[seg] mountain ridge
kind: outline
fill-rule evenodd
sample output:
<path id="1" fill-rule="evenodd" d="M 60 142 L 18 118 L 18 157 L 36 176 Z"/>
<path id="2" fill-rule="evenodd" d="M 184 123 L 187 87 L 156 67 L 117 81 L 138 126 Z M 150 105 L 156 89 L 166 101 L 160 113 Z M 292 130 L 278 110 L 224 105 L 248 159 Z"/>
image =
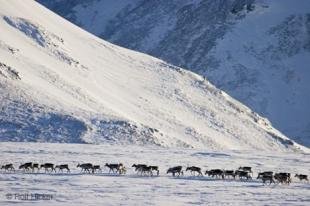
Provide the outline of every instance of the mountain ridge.
<path id="1" fill-rule="evenodd" d="M 307 106 L 310 102 L 310 96 L 308 90 L 310 86 L 307 79 L 310 75 L 307 67 L 310 57 L 310 20 L 309 16 L 310 6 L 306 0 L 302 0 L 297 3 L 293 0 L 274 1 L 270 0 L 238 0 L 216 1 L 212 0 L 200 1 L 145 1 L 141 0 L 117 1 L 102 0 L 98 1 L 62 1 L 52 2 L 44 0 L 38 0 L 44 5 L 74 23 L 94 34 L 104 39 L 121 46 L 150 54 L 173 64 L 207 77 L 212 83 L 263 116 L 265 116 L 272 122 L 274 126 L 293 139 L 305 145 L 310 146 L 310 110 Z"/>
<path id="2" fill-rule="evenodd" d="M 308 151 L 306 148 L 289 139 L 273 127 L 268 120 L 260 116 L 212 85 L 203 77 L 150 56 L 123 48 L 104 41 L 77 27 L 51 12 L 34 1 L 3 1 L 0 10 L 0 27 L 3 32 L 0 39 L 1 72 L 6 75 L 0 75 L 1 105 L 1 126 L 0 131 L 1 141 L 27 141 L 85 143 L 97 143 L 108 142 L 114 144 L 149 144 L 167 147 L 183 147 L 217 149 L 300 151 Z M 7 75 L 8 71 L 17 79 Z"/>

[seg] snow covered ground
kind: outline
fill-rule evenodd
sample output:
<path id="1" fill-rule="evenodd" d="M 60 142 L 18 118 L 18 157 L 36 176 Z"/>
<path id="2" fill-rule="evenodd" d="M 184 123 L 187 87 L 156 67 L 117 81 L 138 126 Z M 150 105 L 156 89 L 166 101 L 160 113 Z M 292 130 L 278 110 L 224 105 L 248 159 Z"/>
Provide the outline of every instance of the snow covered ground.
<path id="1" fill-rule="evenodd" d="M 176 165 L 189 166 L 195 165 L 204 168 L 236 169 L 240 166 L 252 166 L 255 172 L 267 170 L 309 174 L 309 149 L 294 142 L 273 127 L 267 119 L 262 117 L 211 84 L 202 77 L 150 56 L 119 47 L 95 37 L 54 14 L 34 1 L 0 0 L 0 155 L 0 164 L 13 163 L 16 169 L 20 164 L 30 161 L 40 163 L 68 164 L 73 171 L 69 174 L 25 174 L 18 170 L 16 173 L 0 173 L 0 205 L 92 205 L 181 205 L 190 204 L 273 205 L 305 205 L 310 202 L 309 184 L 296 182 L 290 185 L 278 185 L 264 186 L 258 181 L 215 180 L 205 177 L 191 177 L 188 173 L 182 177 L 174 178 L 164 173 L 168 168 Z M 128 169 L 128 174 L 119 176 L 108 174 L 106 169 L 101 174 L 81 174 L 75 165 L 87 162 L 100 165 L 122 162 Z M 130 166 L 134 163 L 142 163 L 160 166 L 160 177 L 142 177 L 135 174 Z M 40 194 L 51 195 L 51 200 L 30 201 L 17 199 L 27 195 Z M 18 141 L 41 142 L 59 142 L 54 144 L 48 143 L 17 143 Z M 93 143 L 91 144 L 60 144 L 60 142 L 76 143 Z"/>
<path id="2" fill-rule="evenodd" d="M 172 177 L 165 174 L 166 169 L 172 166 L 181 165 L 185 167 L 195 165 L 203 168 L 203 171 L 213 168 L 228 169 L 234 169 L 240 166 L 253 166 L 254 176 L 260 171 L 272 170 L 276 172 L 287 171 L 293 173 L 309 174 L 310 170 L 309 154 L 297 153 L 288 153 L 240 151 L 218 151 L 187 149 L 167 149 L 159 147 L 122 146 L 105 144 L 101 145 L 75 144 L 27 143 L 0 143 L 0 164 L 12 162 L 16 168 L 19 164 L 31 161 L 40 163 L 49 162 L 57 164 L 68 163 L 72 171 L 71 174 L 24 174 L 19 171 L 13 174 L 5 173 L 0 173 L 0 205 L 89 205 L 215 205 L 309 205 L 310 199 L 310 183 L 302 183 L 294 178 L 292 185 L 264 185 L 255 179 L 250 182 L 230 180 L 216 180 L 205 177 L 192 177 L 189 173 L 185 173 L 184 177 Z M 106 163 L 115 163 L 122 162 L 128 169 L 127 174 L 120 176 L 108 175 L 106 167 L 102 174 L 80 174 L 76 164 L 89 162 L 103 166 Z M 160 177 L 143 177 L 136 175 L 130 166 L 134 163 L 142 163 L 160 166 Z M 35 201 L 15 199 L 15 194 L 36 194 L 52 195 L 52 199 Z M 11 198 L 8 194 L 12 194 Z"/>

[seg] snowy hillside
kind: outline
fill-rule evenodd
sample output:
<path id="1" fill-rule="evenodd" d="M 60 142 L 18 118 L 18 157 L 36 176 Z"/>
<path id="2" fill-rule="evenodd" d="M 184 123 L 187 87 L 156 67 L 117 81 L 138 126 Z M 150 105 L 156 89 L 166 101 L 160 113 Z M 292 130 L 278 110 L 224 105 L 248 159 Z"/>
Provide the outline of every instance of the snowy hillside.
<path id="1" fill-rule="evenodd" d="M 271 121 L 273 125 L 285 134 L 299 142 L 310 146 L 310 98 L 309 87 L 310 41 L 310 4 L 308 0 L 224 0 L 169 0 L 150 1 L 138 0 L 103 0 L 73 1 L 61 0 L 55 1 L 37 0 L 49 8 L 90 32 L 104 39 L 122 46 L 147 53 L 205 76 L 216 86 L 225 91 Z"/>
<path id="2" fill-rule="evenodd" d="M 272 127 L 268 120 L 261 117 L 213 86 L 205 78 L 166 63 L 150 56 L 119 47 L 95 37 L 54 14 L 34 1 L 2 0 L 0 10 L 0 103 L 0 136 L 2 141 L 79 142 L 88 143 L 148 144 L 172 147 L 189 147 L 215 149 L 235 149 L 246 150 L 251 149 L 276 151 L 306 149 L 290 140 Z"/>

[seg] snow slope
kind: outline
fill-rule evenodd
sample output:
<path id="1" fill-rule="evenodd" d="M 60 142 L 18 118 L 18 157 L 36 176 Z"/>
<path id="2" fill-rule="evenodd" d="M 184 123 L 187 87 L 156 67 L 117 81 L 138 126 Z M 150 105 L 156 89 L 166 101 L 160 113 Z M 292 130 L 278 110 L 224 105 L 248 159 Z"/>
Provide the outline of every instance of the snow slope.
<path id="1" fill-rule="evenodd" d="M 268 118 L 276 128 L 296 141 L 308 146 L 310 145 L 310 101 L 309 84 L 310 42 L 310 4 L 308 0 L 224 0 L 185 0 L 155 1 L 133 0 L 121 1 L 103 0 L 73 1 L 61 0 L 55 1 L 37 0 L 52 10 L 90 32 L 111 42 L 128 48 L 144 52 L 185 68 L 207 77 L 214 85 L 245 104 L 258 113 Z"/>
<path id="2" fill-rule="evenodd" d="M 261 117 L 211 84 L 200 76 L 171 65 L 150 56 L 113 45 L 86 32 L 53 13 L 34 1 L 1 0 L 0 15 L 0 103 L 0 133 L 1 141 L 23 141 L 93 143 L 109 142 L 119 144 L 152 144 L 170 147 L 188 147 L 218 149 L 265 150 L 284 151 L 309 150 L 292 141 L 271 126 L 268 120 Z"/>
<path id="3" fill-rule="evenodd" d="M 56 144 L 40 143 L 0 143 L 0 164 L 13 163 L 15 167 L 22 163 L 33 161 L 39 163 L 50 162 L 56 164 L 68 164 L 71 170 L 71 174 L 45 174 L 41 170 L 39 173 L 25 174 L 20 171 L 13 173 L 0 173 L 0 205 L 49 205 L 53 206 L 62 205 L 82 206 L 113 205 L 218 205 L 240 206 L 257 205 L 293 205 L 304 206 L 309 205 L 310 197 L 310 183 L 302 182 L 293 177 L 291 185 L 271 184 L 263 185 L 261 181 L 255 179 L 258 172 L 265 171 L 284 172 L 310 174 L 309 155 L 292 153 L 260 152 L 217 151 L 190 149 L 178 149 L 151 147 L 107 145 Z M 240 165 L 253 167 L 254 179 L 250 181 L 212 179 L 206 176 L 198 177 L 191 176 L 189 172 L 184 172 L 184 177 L 174 178 L 166 174 L 167 168 L 179 165 L 185 167 L 195 165 L 201 167 L 203 171 L 216 168 L 225 169 L 237 169 Z M 103 168 L 103 172 L 98 174 L 80 174 L 80 169 L 76 168 L 77 163 L 89 162 L 103 166 L 106 162 L 113 163 L 122 162 L 127 168 L 127 174 L 120 176 L 108 174 L 108 168 Z M 149 177 L 137 175 L 130 166 L 135 163 L 143 163 L 159 166 L 160 176 Z M 40 200 L 34 201 L 15 198 L 15 195 L 36 194 L 52 195 L 52 200 Z M 11 198 L 6 195 L 11 194 Z"/>

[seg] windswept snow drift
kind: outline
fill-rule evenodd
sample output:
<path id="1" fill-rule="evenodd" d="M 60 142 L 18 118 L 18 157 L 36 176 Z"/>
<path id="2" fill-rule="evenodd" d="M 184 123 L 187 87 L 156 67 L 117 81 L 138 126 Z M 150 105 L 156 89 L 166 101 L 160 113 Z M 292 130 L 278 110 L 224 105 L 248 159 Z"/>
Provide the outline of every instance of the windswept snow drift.
<path id="1" fill-rule="evenodd" d="M 0 136 L 2 141 L 33 141 L 98 143 L 107 142 L 121 144 L 152 144 L 164 146 L 193 147 L 205 147 L 215 149 L 240 149 L 289 150 L 306 149 L 290 140 L 272 127 L 268 120 L 261 117 L 223 92 L 217 89 L 202 77 L 147 55 L 125 49 L 106 42 L 84 31 L 59 17 L 33 1 L 1 1 L 0 14 L 0 95 L 1 108 L 0 113 Z"/>

